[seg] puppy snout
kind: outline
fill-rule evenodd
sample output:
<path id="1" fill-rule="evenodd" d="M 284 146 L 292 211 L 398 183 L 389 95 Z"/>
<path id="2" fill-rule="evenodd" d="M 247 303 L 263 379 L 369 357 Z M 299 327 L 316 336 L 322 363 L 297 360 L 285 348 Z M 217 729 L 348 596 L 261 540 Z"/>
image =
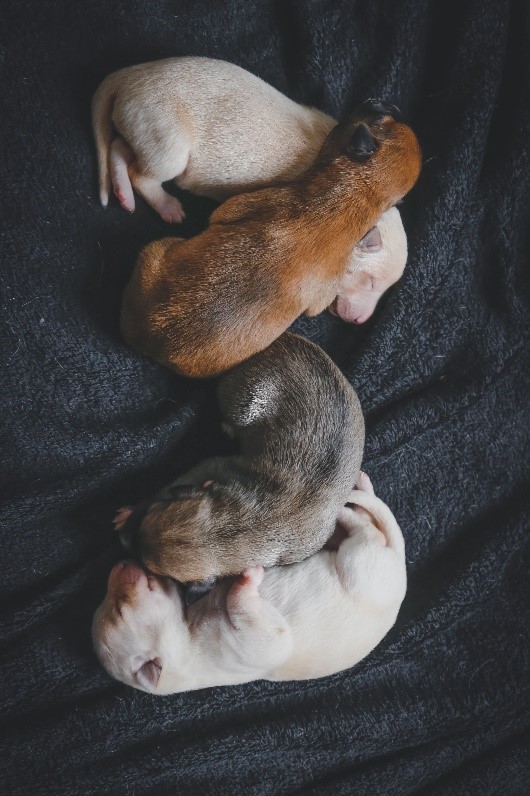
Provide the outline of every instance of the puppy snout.
<path id="1" fill-rule="evenodd" d="M 364 312 L 360 314 L 355 318 L 352 319 L 352 323 L 356 324 L 357 325 L 361 325 L 367 321 L 373 314 L 374 310 L 372 308 L 371 310 Z"/>
<path id="2" fill-rule="evenodd" d="M 377 99 L 368 99 L 360 107 L 359 111 L 365 115 L 377 119 L 386 116 L 392 116 L 397 121 L 402 121 L 402 116 L 398 107 L 388 102 Z"/>

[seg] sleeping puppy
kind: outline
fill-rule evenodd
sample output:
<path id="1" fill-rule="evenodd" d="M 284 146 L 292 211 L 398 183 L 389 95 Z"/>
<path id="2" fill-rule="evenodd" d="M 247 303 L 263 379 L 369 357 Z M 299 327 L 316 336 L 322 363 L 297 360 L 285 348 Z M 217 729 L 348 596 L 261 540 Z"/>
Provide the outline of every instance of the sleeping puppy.
<path id="1" fill-rule="evenodd" d="M 377 303 L 387 288 L 402 276 L 407 260 L 407 239 L 398 210 L 394 207 L 382 215 L 376 227 L 372 228 L 355 247 L 346 272 L 341 281 L 336 297 L 328 309 L 333 314 L 350 323 L 361 324 L 368 320 L 375 310 Z"/>
<path id="2" fill-rule="evenodd" d="M 368 477 L 362 474 L 359 486 L 348 498 L 355 508 L 343 507 L 337 520 L 336 549 L 320 551 L 301 563 L 265 570 L 258 566 L 229 581 L 218 583 L 209 595 L 185 609 L 179 588 L 172 580 L 148 575 L 133 562 L 120 562 L 111 572 L 106 596 L 93 621 L 93 643 L 99 660 L 111 676 L 131 686 L 159 695 L 201 688 L 247 682 L 254 679 L 289 680 L 323 677 L 350 667 L 366 656 L 393 626 L 406 591 L 404 540 L 396 520 L 386 505 L 375 496 Z"/>
<path id="3" fill-rule="evenodd" d="M 298 179 L 312 166 L 325 138 L 336 124 L 335 120 L 318 110 L 297 104 L 259 78 L 238 66 L 224 61 L 193 56 L 166 59 L 122 69 L 108 76 L 98 88 L 93 101 L 93 127 L 98 156 L 101 203 L 107 206 L 111 187 L 123 208 L 131 212 L 135 209 L 133 186 L 167 223 L 183 221 L 184 212 L 179 201 L 162 188 L 163 181 L 172 180 L 181 188 L 222 201 L 236 194 Z M 384 226 L 378 223 L 381 245 L 381 257 L 375 256 L 374 246 L 370 244 L 370 259 L 357 256 L 365 250 L 362 244 L 352 252 L 345 284 L 333 311 L 349 322 L 367 318 L 375 295 L 383 292 L 400 278 L 406 262 L 406 238 L 399 212 L 383 213 Z M 389 257 L 385 235 L 404 244 Z M 370 277 L 377 283 L 375 292 L 366 293 Z"/>
<path id="4" fill-rule="evenodd" d="M 106 77 L 94 95 L 92 106 L 92 122 L 98 157 L 101 203 L 106 207 L 112 187 L 124 210 L 133 211 L 135 206 L 132 186 L 168 222 L 180 222 L 184 216 L 180 202 L 161 188 L 163 182 L 173 179 L 180 188 L 221 201 L 240 193 L 294 180 L 302 176 L 313 163 L 326 137 L 337 122 L 318 110 L 299 105 L 256 76 L 234 64 L 219 60 L 197 57 L 178 57 L 151 62 L 122 69 Z"/>
<path id="5" fill-rule="evenodd" d="M 191 239 L 166 238 L 150 244 L 142 251 L 124 295 L 120 329 L 131 347 L 186 376 L 205 377 L 219 374 L 268 346 L 302 313 L 311 316 L 322 312 L 336 297 L 348 267 L 353 246 L 372 227 L 382 213 L 404 196 L 416 181 L 420 167 L 420 148 L 412 130 L 392 117 L 390 108 L 374 101 L 363 104 L 346 122 L 336 126 L 327 138 L 313 168 L 298 181 L 282 187 L 263 189 L 229 199 L 212 214 L 209 227 L 201 234 Z"/>
<path id="6" fill-rule="evenodd" d="M 193 56 L 166 59 L 123 69 L 108 76 L 98 88 L 93 101 L 93 126 L 99 162 L 100 200 L 106 207 L 112 187 L 123 208 L 131 212 L 135 209 L 133 186 L 167 223 L 183 221 L 184 212 L 179 201 L 163 189 L 162 182 L 172 179 L 181 188 L 222 201 L 236 194 L 298 179 L 309 169 L 336 120 L 318 110 L 297 104 L 259 78 L 238 66 L 224 61 Z M 381 255 L 377 256 L 373 242 L 365 247 L 362 240 L 352 253 L 345 282 L 333 311 L 348 321 L 359 322 L 357 318 L 367 319 L 375 295 L 383 292 L 401 277 L 407 258 L 406 238 L 399 211 L 387 211 L 378 223 Z M 376 283 L 375 293 L 366 291 L 372 277 Z M 400 248 L 387 247 L 386 235 L 391 243 L 400 240 Z M 362 255 L 366 248 L 372 256 L 368 259 Z"/>
<path id="7" fill-rule="evenodd" d="M 141 506 L 123 508 L 114 521 L 124 544 L 153 573 L 170 576 L 182 582 L 211 580 L 220 576 L 234 575 L 258 564 L 267 567 L 299 561 L 320 549 L 333 532 L 338 511 L 345 503 L 361 464 L 364 442 L 364 421 L 357 395 L 338 368 L 320 348 L 301 337 L 286 333 L 267 349 L 238 366 L 221 379 L 217 391 L 223 423 L 239 443 L 239 454 L 206 459 Z"/>

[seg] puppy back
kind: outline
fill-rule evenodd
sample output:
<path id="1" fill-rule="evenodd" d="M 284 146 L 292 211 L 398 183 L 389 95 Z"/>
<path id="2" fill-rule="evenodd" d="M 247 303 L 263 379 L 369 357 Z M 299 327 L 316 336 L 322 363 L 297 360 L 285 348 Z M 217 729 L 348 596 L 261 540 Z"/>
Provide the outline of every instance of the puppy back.
<path id="1" fill-rule="evenodd" d="M 220 381 L 219 396 L 221 410 L 227 422 L 234 427 L 241 440 L 242 451 L 248 455 L 262 457 L 267 466 L 297 475 L 309 493 L 343 481 L 351 485 L 361 463 L 365 431 L 362 411 L 356 392 L 326 353 L 309 341 L 291 333 L 285 333 L 266 349 L 235 368 Z"/>

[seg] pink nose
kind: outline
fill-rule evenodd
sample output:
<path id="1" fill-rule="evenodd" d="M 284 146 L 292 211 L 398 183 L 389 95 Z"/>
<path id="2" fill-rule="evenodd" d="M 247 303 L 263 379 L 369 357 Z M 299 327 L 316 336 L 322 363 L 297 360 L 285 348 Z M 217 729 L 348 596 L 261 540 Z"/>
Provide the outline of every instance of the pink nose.
<path id="1" fill-rule="evenodd" d="M 375 310 L 375 306 L 371 307 L 358 315 L 354 320 L 353 318 L 353 323 L 358 324 L 362 324 L 371 318 Z"/>
<path id="2" fill-rule="evenodd" d="M 147 575 L 141 567 L 131 560 L 118 562 L 111 571 L 109 576 L 108 585 L 108 589 L 114 589 L 122 587 L 133 586 L 137 585 L 142 579 L 147 579 Z"/>

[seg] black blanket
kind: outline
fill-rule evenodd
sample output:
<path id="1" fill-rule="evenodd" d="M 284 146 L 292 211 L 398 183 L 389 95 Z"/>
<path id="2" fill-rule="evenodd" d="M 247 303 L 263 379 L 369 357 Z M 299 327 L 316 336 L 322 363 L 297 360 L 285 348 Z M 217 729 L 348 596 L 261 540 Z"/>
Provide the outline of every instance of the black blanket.
<path id="1" fill-rule="evenodd" d="M 1 792 L 7 794 L 267 794 L 290 793 L 389 794 L 517 794 L 530 788 L 524 740 L 528 724 L 528 546 L 524 516 L 528 507 L 526 442 L 529 225 L 529 40 L 527 2 L 453 0 L 265 0 L 114 0 L 9 0 L 2 5 L 0 62 L 2 163 L 1 205 L 2 569 L 0 647 L 2 710 Z M 110 523 L 115 507 L 143 496 L 205 455 L 221 449 L 212 384 L 181 379 L 128 350 L 118 338 L 119 299 L 141 245 L 174 232 L 138 199 L 136 213 L 99 207 L 89 110 L 92 93 L 106 74 L 122 66 L 185 53 L 236 61 L 295 99 L 339 116 L 360 100 L 375 96 L 397 103 L 422 140 L 424 167 L 419 183 L 402 207 L 410 254 L 406 273 L 364 328 L 351 327 L 326 314 L 294 325 L 331 354 L 358 390 L 367 417 L 368 433 L 364 468 L 395 513 L 405 533 L 410 583 L 397 625 L 376 651 L 354 669 L 320 681 L 280 684 L 262 682 L 156 699 L 115 683 L 100 669 L 90 646 L 90 622 L 112 564 L 122 555 Z M 214 204 L 184 195 L 188 217 L 183 234 L 193 235 L 203 227 Z"/>

